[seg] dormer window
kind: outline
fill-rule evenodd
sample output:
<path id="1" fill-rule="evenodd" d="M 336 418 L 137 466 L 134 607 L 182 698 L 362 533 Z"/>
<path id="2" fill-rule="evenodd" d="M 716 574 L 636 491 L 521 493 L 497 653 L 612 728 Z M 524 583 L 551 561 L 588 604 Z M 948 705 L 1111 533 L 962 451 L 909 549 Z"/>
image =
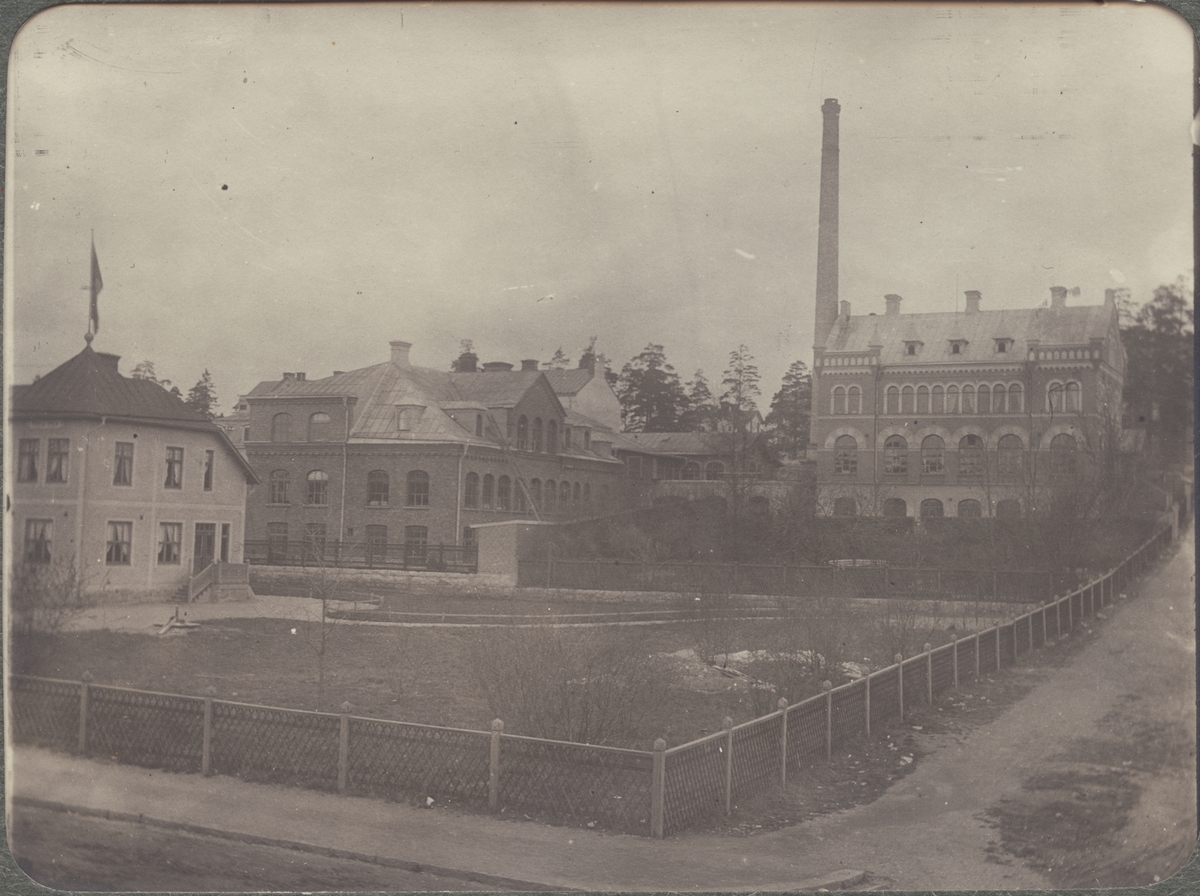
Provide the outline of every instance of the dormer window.
<path id="1" fill-rule="evenodd" d="M 1014 340 L 1010 338 L 995 338 L 995 349 L 996 353 L 1010 353 L 1013 345 Z"/>
<path id="2" fill-rule="evenodd" d="M 910 357 L 919 355 L 923 346 L 923 342 L 916 340 L 904 340 L 905 350 L 905 355 Z"/>
<path id="3" fill-rule="evenodd" d="M 950 339 L 951 354 L 956 355 L 963 354 L 968 341 L 964 339 Z"/>
<path id="4" fill-rule="evenodd" d="M 411 405 L 397 405 L 395 409 L 396 431 L 412 431 L 421 418 L 424 410 L 424 406 Z"/>

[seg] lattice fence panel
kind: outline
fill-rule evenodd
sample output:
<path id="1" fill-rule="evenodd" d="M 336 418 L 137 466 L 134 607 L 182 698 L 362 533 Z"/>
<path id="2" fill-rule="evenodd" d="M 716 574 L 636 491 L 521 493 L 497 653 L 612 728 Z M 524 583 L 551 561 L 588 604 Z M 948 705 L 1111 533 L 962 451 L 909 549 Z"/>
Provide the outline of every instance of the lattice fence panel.
<path id="1" fill-rule="evenodd" d="M 830 693 L 832 718 L 832 740 L 834 747 L 848 744 L 864 735 L 866 730 L 865 705 L 865 680 L 860 679 L 846 687 L 834 691 Z"/>
<path id="2" fill-rule="evenodd" d="M 89 690 L 87 749 L 91 755 L 107 757 L 123 763 L 180 771 L 198 772 L 201 767 L 203 734 L 204 700 L 200 698 L 91 686 Z"/>
<path id="3" fill-rule="evenodd" d="M 1031 617 L 1023 617 L 1014 620 L 1012 624 L 1013 628 L 1017 654 L 1019 655 L 1028 653 L 1030 649 L 1030 639 Z"/>
<path id="4" fill-rule="evenodd" d="M 818 759 L 824 759 L 826 747 L 826 710 L 824 694 L 804 701 L 790 709 L 788 715 L 788 769 L 800 768 Z"/>
<path id="5" fill-rule="evenodd" d="M 873 732 L 879 731 L 887 723 L 899 717 L 899 699 L 898 695 L 899 669 L 895 667 L 872 675 L 870 684 L 871 724 Z"/>
<path id="6" fill-rule="evenodd" d="M 960 684 L 974 678 L 975 667 L 976 644 L 973 637 L 957 641 L 958 648 L 957 655 L 959 680 Z"/>
<path id="7" fill-rule="evenodd" d="M 1035 650 L 1042 648 L 1046 642 L 1046 616 L 1044 608 L 1031 614 L 1029 618 L 1030 625 L 1032 629 L 1032 641 Z"/>
<path id="8" fill-rule="evenodd" d="M 733 797 L 737 799 L 759 792 L 779 780 L 782 716 L 756 720 L 733 730 Z"/>
<path id="9" fill-rule="evenodd" d="M 1009 624 L 997 627 L 998 635 L 1000 639 L 1000 645 L 1001 659 L 1002 663 L 1012 665 L 1014 662 L 1016 637 L 1015 639 L 1015 624 L 1011 623 Z"/>
<path id="10" fill-rule="evenodd" d="M 80 683 L 55 680 L 37 679 L 15 675 L 10 678 L 12 729 L 14 741 L 18 743 L 73 750 L 77 748 L 80 711 Z"/>
<path id="11" fill-rule="evenodd" d="M 215 773 L 242 777 L 248 780 L 302 785 L 322 789 L 336 789 L 340 727 L 339 716 L 220 702 L 214 702 L 211 766 Z"/>
<path id="12" fill-rule="evenodd" d="M 927 678 L 926 657 L 922 654 L 904 661 L 901 665 L 903 677 L 903 694 L 906 711 L 911 707 L 927 703 Z"/>
<path id="13" fill-rule="evenodd" d="M 955 648 L 953 644 L 948 644 L 933 650 L 931 657 L 932 662 L 933 690 L 935 699 L 939 696 L 951 692 L 954 686 L 954 654 Z"/>
<path id="14" fill-rule="evenodd" d="M 649 832 L 652 757 L 650 753 L 510 736 L 503 736 L 501 742 L 500 802 L 503 806 L 551 815 L 557 820 L 586 824 L 592 822 L 604 827 L 631 833 Z"/>
<path id="15" fill-rule="evenodd" d="M 979 666 L 981 674 L 987 674 L 995 671 L 997 667 L 996 662 L 996 644 L 998 636 L 998 628 L 991 628 L 980 633 L 978 643 L 980 654 L 980 661 Z"/>
<path id="16" fill-rule="evenodd" d="M 682 830 L 724 809 L 725 777 L 726 773 L 725 734 L 721 733 L 693 743 L 684 748 L 665 757 L 664 832 L 668 834 Z"/>
<path id="17" fill-rule="evenodd" d="M 1056 639 L 1061 637 L 1063 633 L 1067 631 L 1067 616 L 1066 601 L 1060 598 L 1052 607 L 1052 618 L 1051 623 L 1053 630 L 1053 637 Z"/>
<path id="18" fill-rule="evenodd" d="M 352 717 L 349 721 L 349 759 L 347 789 L 353 793 L 382 796 L 394 799 L 405 797 L 421 799 L 432 796 L 445 800 L 456 800 L 472 804 L 487 803 L 491 736 L 486 733 L 415 725 Z"/>

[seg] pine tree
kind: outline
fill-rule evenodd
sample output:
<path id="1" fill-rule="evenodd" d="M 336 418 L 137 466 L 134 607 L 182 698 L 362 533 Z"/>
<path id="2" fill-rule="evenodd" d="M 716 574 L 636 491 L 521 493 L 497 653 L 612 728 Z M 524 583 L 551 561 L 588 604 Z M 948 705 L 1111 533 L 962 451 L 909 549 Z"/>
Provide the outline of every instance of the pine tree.
<path id="1" fill-rule="evenodd" d="M 154 362 L 149 360 L 144 360 L 135 366 L 130 375 L 132 379 L 144 380 L 156 383 L 164 388 L 171 387 L 171 381 L 166 379 L 159 379 L 156 375 Z"/>
<path id="2" fill-rule="evenodd" d="M 204 415 L 210 420 L 214 419 L 217 405 L 217 398 L 209 371 L 205 369 L 201 378 L 189 391 L 184 401 L 187 406 Z"/>
<path id="3" fill-rule="evenodd" d="M 598 366 L 598 356 L 595 348 L 597 340 L 597 336 L 592 336 L 587 346 L 582 352 L 578 364 L 579 369 L 587 369 L 595 371 Z"/>
<path id="4" fill-rule="evenodd" d="M 702 370 L 698 369 L 686 388 L 687 398 L 686 409 L 680 418 L 680 424 L 683 429 L 696 432 L 715 431 L 720 409 L 709 387 Z"/>
<path id="5" fill-rule="evenodd" d="M 543 369 L 550 369 L 561 370 L 569 368 L 570 360 L 565 354 L 561 346 L 556 351 L 551 360 L 543 363 Z"/>
<path id="6" fill-rule="evenodd" d="M 687 399 L 678 376 L 671 365 L 667 363 L 662 345 L 648 344 L 642 352 L 623 366 L 616 388 L 616 393 L 622 407 L 622 419 L 627 432 L 656 432 L 671 431 L 677 428 L 680 415 L 685 408 Z"/>
<path id="7" fill-rule="evenodd" d="M 779 455 L 793 459 L 804 458 L 810 435 L 812 400 L 812 378 L 805 363 L 799 360 L 792 363 L 783 377 L 781 388 L 772 399 L 766 422 L 771 429 L 770 445 Z"/>
<path id="8" fill-rule="evenodd" d="M 739 418 L 751 415 L 758 409 L 754 400 L 760 396 L 759 382 L 760 376 L 748 347 L 743 344 L 730 353 L 729 366 L 724 373 L 722 384 L 725 390 L 721 396 L 721 403 L 729 405 Z"/>
<path id="9" fill-rule="evenodd" d="M 469 339 L 462 339 L 460 342 L 460 355 L 451 364 L 451 372 L 467 372 L 475 370 L 478 362 L 478 357 L 474 351 L 473 346 L 473 341 Z"/>

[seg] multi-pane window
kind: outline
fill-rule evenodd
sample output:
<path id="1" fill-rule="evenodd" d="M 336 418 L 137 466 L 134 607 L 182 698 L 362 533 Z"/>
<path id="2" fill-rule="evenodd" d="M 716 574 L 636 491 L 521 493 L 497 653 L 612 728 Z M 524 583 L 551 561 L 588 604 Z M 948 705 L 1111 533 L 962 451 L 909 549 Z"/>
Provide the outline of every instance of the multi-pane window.
<path id="1" fill-rule="evenodd" d="M 332 432 L 332 426 L 329 414 L 322 412 L 317 412 L 310 415 L 308 425 L 308 441 L 326 441 L 330 440 Z"/>
<path id="2" fill-rule="evenodd" d="M 900 389 L 896 386 L 889 386 L 886 391 L 885 413 L 889 414 L 897 414 L 900 410 Z"/>
<path id="3" fill-rule="evenodd" d="M 367 484 L 368 496 L 368 506 L 383 507 L 389 505 L 390 493 L 390 478 L 388 472 L 381 470 L 376 470 L 368 473 Z"/>
<path id="4" fill-rule="evenodd" d="M 543 449 L 543 423 L 541 418 L 534 418 L 532 432 L 532 443 L 531 450 L 534 452 L 541 452 Z"/>
<path id="5" fill-rule="evenodd" d="M 1075 475 L 1076 469 L 1077 444 L 1075 438 L 1067 434 L 1061 433 L 1053 438 L 1050 443 L 1051 475 L 1067 477 Z"/>
<path id="6" fill-rule="evenodd" d="M 306 504 L 313 505 L 326 505 L 328 501 L 328 474 L 321 470 L 313 470 L 307 476 L 307 483 Z"/>
<path id="7" fill-rule="evenodd" d="M 919 414 L 928 414 L 930 411 L 930 394 L 929 387 L 924 385 L 920 385 L 917 390 L 916 403 L 916 412 Z"/>
<path id="8" fill-rule="evenodd" d="M 40 449 L 40 439 L 20 439 L 18 449 L 18 461 L 17 482 L 38 482 L 38 464 Z"/>
<path id="9" fill-rule="evenodd" d="M 861 389 L 857 386 L 850 386 L 847 395 L 847 412 L 851 414 L 861 414 Z"/>
<path id="10" fill-rule="evenodd" d="M 46 519 L 27 519 L 25 527 L 24 554 L 24 562 L 32 564 L 46 564 L 51 563 L 53 534 L 53 521 Z"/>
<path id="11" fill-rule="evenodd" d="M 906 439 L 899 435 L 892 435 L 885 440 L 884 447 L 884 475 L 905 475 L 907 471 L 908 448 Z"/>
<path id="12" fill-rule="evenodd" d="M 463 506 L 467 508 L 479 508 L 479 500 L 480 478 L 477 473 L 471 472 L 465 477 L 464 488 Z"/>
<path id="13" fill-rule="evenodd" d="M 430 478 L 428 472 L 417 470 L 408 472 L 406 479 L 407 487 L 407 495 L 406 502 L 407 506 L 430 506 Z"/>
<path id="14" fill-rule="evenodd" d="M 181 563 L 181 551 L 183 535 L 183 524 L 175 522 L 162 522 L 159 526 L 159 537 L 157 562 L 164 565 L 168 564 L 175 565 Z"/>
<path id="15" fill-rule="evenodd" d="M 1079 412 L 1081 409 L 1081 397 L 1080 384 L 1077 382 L 1070 382 L 1065 385 L 1065 410 L 1068 412 Z"/>
<path id="16" fill-rule="evenodd" d="M 493 506 L 493 500 L 495 488 L 495 483 L 494 476 L 490 473 L 484 475 L 482 481 L 482 490 L 481 499 L 482 507 L 489 509 Z"/>
<path id="17" fill-rule="evenodd" d="M 963 499 L 958 502 L 957 509 L 957 514 L 958 518 L 978 519 L 982 517 L 982 505 L 978 500 L 972 499 Z"/>
<path id="18" fill-rule="evenodd" d="M 959 411 L 959 390 L 957 385 L 950 385 L 946 391 L 946 402 L 945 413 L 950 414 L 957 414 Z"/>
<path id="19" fill-rule="evenodd" d="M 1008 386 L 1007 395 L 1007 413 L 1021 413 L 1023 409 L 1023 390 L 1021 384 L 1012 384 Z"/>
<path id="20" fill-rule="evenodd" d="M 270 440 L 273 442 L 287 442 L 291 440 L 290 428 L 291 420 L 290 414 L 286 413 L 279 413 L 274 415 L 272 419 Z"/>
<path id="21" fill-rule="evenodd" d="M 945 413 L 945 396 L 943 387 L 939 385 L 934 385 L 931 391 L 931 413 L 936 415 Z"/>
<path id="22" fill-rule="evenodd" d="M 1048 399 L 1049 407 L 1052 412 L 1079 412 L 1081 408 L 1080 395 L 1080 385 L 1076 381 L 1066 383 L 1052 383 L 1048 389 Z"/>
<path id="23" fill-rule="evenodd" d="M 387 525 L 366 525 L 366 557 L 369 564 L 386 559 L 387 551 Z"/>
<path id="24" fill-rule="evenodd" d="M 517 428 L 517 448 L 524 451 L 528 446 L 528 419 L 523 415 L 518 419 Z"/>
<path id="25" fill-rule="evenodd" d="M 325 523 L 305 523 L 304 546 L 307 556 L 311 559 L 320 560 L 324 558 L 327 532 Z"/>
<path id="26" fill-rule="evenodd" d="M 46 483 L 64 483 L 68 481 L 69 467 L 70 439 L 62 438 L 53 438 L 48 440 Z"/>
<path id="27" fill-rule="evenodd" d="M 995 413 L 1006 413 L 1006 401 L 1005 403 L 1006 391 L 1004 385 L 996 385 L 992 391 L 992 411 Z"/>
<path id="28" fill-rule="evenodd" d="M 834 387 L 832 391 L 832 399 L 831 412 L 835 415 L 846 414 L 846 392 L 845 387 L 839 385 Z"/>
<path id="29" fill-rule="evenodd" d="M 462 543 L 466 553 L 469 555 L 476 550 L 478 545 L 477 538 L 477 534 L 474 528 L 470 527 L 464 527 L 463 532 L 463 538 Z"/>
<path id="30" fill-rule="evenodd" d="M 922 519 L 940 518 L 944 516 L 944 507 L 942 501 L 937 499 L 924 499 L 920 505 L 920 515 Z"/>
<path id="31" fill-rule="evenodd" d="M 203 491 L 213 491 L 214 475 L 215 452 L 212 450 L 206 450 L 205 455 L 205 464 L 203 482 Z"/>
<path id="32" fill-rule="evenodd" d="M 126 486 L 132 485 L 133 475 L 134 445 L 130 442 L 115 442 L 114 472 L 113 485 Z"/>
<path id="33" fill-rule="evenodd" d="M 723 462 L 717 461 L 710 461 L 705 466 L 705 479 L 710 481 L 723 480 L 725 473 L 725 466 Z"/>
<path id="34" fill-rule="evenodd" d="M 548 453 L 553 454 L 558 453 L 558 434 L 557 423 L 554 419 L 547 422 L 546 441 L 547 449 Z"/>
<path id="35" fill-rule="evenodd" d="M 426 557 L 428 538 L 428 531 L 426 526 L 406 526 L 404 547 L 405 553 L 405 564 L 420 566 L 426 564 Z"/>
<path id="36" fill-rule="evenodd" d="M 268 563 L 278 563 L 283 562 L 287 559 L 288 547 L 288 524 L 284 522 L 270 522 L 267 527 L 268 541 Z"/>
<path id="37" fill-rule="evenodd" d="M 497 509 L 506 511 L 511 509 L 511 479 L 507 476 L 502 474 L 497 481 Z"/>
<path id="38" fill-rule="evenodd" d="M 844 475 L 853 475 L 857 473 L 857 454 L 858 448 L 856 439 L 849 435 L 844 435 L 837 438 L 835 445 L 834 473 Z"/>
<path id="39" fill-rule="evenodd" d="M 273 504 L 285 504 L 289 502 L 288 494 L 290 475 L 287 470 L 278 469 L 271 472 L 269 478 L 268 503 Z"/>
<path id="40" fill-rule="evenodd" d="M 131 564 L 132 521 L 108 521 L 107 529 L 106 565 L 127 565 Z"/>
<path id="41" fill-rule="evenodd" d="M 180 447 L 167 447 L 166 452 L 166 472 L 164 483 L 165 488 L 181 489 L 183 484 L 183 471 L 184 449 Z"/>
<path id="42" fill-rule="evenodd" d="M 924 438 L 921 445 L 922 463 L 922 473 L 926 475 L 936 475 L 944 473 L 944 442 L 942 438 L 936 435 L 929 435 Z"/>
<path id="43" fill-rule="evenodd" d="M 979 414 L 987 414 L 992 412 L 992 405 L 991 392 L 989 386 L 985 385 L 981 385 L 978 390 L 977 399 Z"/>
<path id="44" fill-rule="evenodd" d="M 702 471 L 699 462 L 694 461 L 690 461 L 685 463 L 682 469 L 680 477 L 683 480 L 698 480 L 702 479 Z"/>
<path id="45" fill-rule="evenodd" d="M 983 440 L 977 435 L 969 434 L 960 439 L 958 457 L 958 476 L 963 479 L 977 479 L 981 477 L 983 472 Z"/>
<path id="46" fill-rule="evenodd" d="M 973 385 L 968 384 L 962 387 L 962 412 L 968 414 L 974 413 L 975 397 L 975 390 Z"/>
<path id="47" fill-rule="evenodd" d="M 914 390 L 912 386 L 906 385 L 901 389 L 901 413 L 906 414 L 912 414 L 914 410 Z"/>
<path id="48" fill-rule="evenodd" d="M 1010 433 L 1001 437 L 997 444 L 997 471 L 999 478 L 1007 480 L 1017 479 L 1021 476 L 1024 445 L 1020 437 Z"/>

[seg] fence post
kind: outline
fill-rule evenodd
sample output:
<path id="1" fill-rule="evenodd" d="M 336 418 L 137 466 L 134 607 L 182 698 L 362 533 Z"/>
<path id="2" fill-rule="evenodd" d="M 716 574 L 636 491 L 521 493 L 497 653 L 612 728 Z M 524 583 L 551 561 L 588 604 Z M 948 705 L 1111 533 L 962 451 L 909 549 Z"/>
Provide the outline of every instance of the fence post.
<path id="1" fill-rule="evenodd" d="M 1068 614 L 1068 633 L 1072 633 L 1074 628 L 1073 615 L 1073 594 L 1068 594 L 1067 598 Z"/>
<path id="2" fill-rule="evenodd" d="M 981 668 L 980 663 L 980 655 L 981 651 L 980 642 L 980 633 L 977 631 L 974 637 L 975 641 L 974 650 L 975 680 L 978 681 L 980 677 Z"/>
<path id="3" fill-rule="evenodd" d="M 953 677 L 953 687 L 956 692 L 959 690 L 959 675 L 958 648 L 957 644 L 958 638 L 956 633 L 952 635 Z"/>
<path id="4" fill-rule="evenodd" d="M 831 761 L 832 755 L 832 685 L 831 681 L 827 680 L 822 683 L 822 689 L 824 690 L 826 698 L 826 758 L 827 762 Z"/>
<path id="5" fill-rule="evenodd" d="M 788 709 L 788 699 L 782 696 L 777 702 L 777 706 L 781 713 L 780 758 L 780 783 L 781 787 L 786 785 L 787 773 L 787 763 L 788 747 L 787 743 Z"/>
<path id="6" fill-rule="evenodd" d="M 87 730 L 89 707 L 89 698 L 90 682 L 94 679 L 90 671 L 84 671 L 81 677 L 79 726 L 78 731 L 78 753 L 85 756 L 87 752 Z"/>
<path id="7" fill-rule="evenodd" d="M 868 740 L 871 735 L 871 705 L 870 690 L 871 674 L 869 671 L 865 680 L 865 733 Z"/>
<path id="8" fill-rule="evenodd" d="M 904 684 L 903 677 L 903 655 L 898 652 L 895 656 L 895 661 L 898 666 L 898 688 L 899 710 L 899 716 L 901 723 L 904 719 L 904 697 L 903 688 Z"/>
<path id="9" fill-rule="evenodd" d="M 927 691 L 927 701 L 930 706 L 933 702 L 933 688 L 931 643 L 927 642 L 924 645 L 924 651 L 926 655 Z"/>
<path id="10" fill-rule="evenodd" d="M 494 719 L 491 726 L 488 795 L 490 811 L 495 811 L 498 806 L 501 768 L 500 767 L 500 753 L 501 737 L 505 726 L 501 719 Z"/>
<path id="11" fill-rule="evenodd" d="M 653 745 L 654 752 L 652 762 L 651 797 L 651 836 L 655 839 L 663 839 L 664 835 L 665 777 L 665 757 L 666 741 L 662 738 L 657 738 Z"/>
<path id="12" fill-rule="evenodd" d="M 216 688 L 210 685 L 205 692 L 203 721 L 201 771 L 203 776 L 211 775 L 211 753 L 213 709 L 213 698 L 216 694 Z"/>
<path id="13" fill-rule="evenodd" d="M 725 815 L 731 814 L 732 793 L 733 749 L 733 722 L 731 717 L 725 716 L 722 724 L 726 734 L 726 742 L 725 746 L 726 760 L 725 793 Z"/>
<path id="14" fill-rule="evenodd" d="M 999 623 L 994 627 L 995 637 L 995 646 L 996 672 L 998 673 L 1001 668 L 1001 658 L 1000 633 L 1001 629 Z"/>
<path id="15" fill-rule="evenodd" d="M 351 704 L 347 701 L 341 704 L 341 710 L 339 734 L 338 775 L 337 789 L 339 793 L 344 793 L 347 786 L 349 759 L 349 714 L 351 710 Z"/>
<path id="16" fill-rule="evenodd" d="M 992 571 L 992 600 L 994 603 L 997 599 L 998 587 L 998 572 L 995 570 Z"/>
<path id="17" fill-rule="evenodd" d="M 731 593 L 735 595 L 739 593 L 738 588 L 738 564 L 736 561 L 733 563 L 732 576 Z"/>
<path id="18" fill-rule="evenodd" d="M 1032 622 L 1033 614 L 1031 611 L 1028 615 L 1028 637 L 1029 651 L 1032 655 L 1034 648 L 1034 642 Z"/>

